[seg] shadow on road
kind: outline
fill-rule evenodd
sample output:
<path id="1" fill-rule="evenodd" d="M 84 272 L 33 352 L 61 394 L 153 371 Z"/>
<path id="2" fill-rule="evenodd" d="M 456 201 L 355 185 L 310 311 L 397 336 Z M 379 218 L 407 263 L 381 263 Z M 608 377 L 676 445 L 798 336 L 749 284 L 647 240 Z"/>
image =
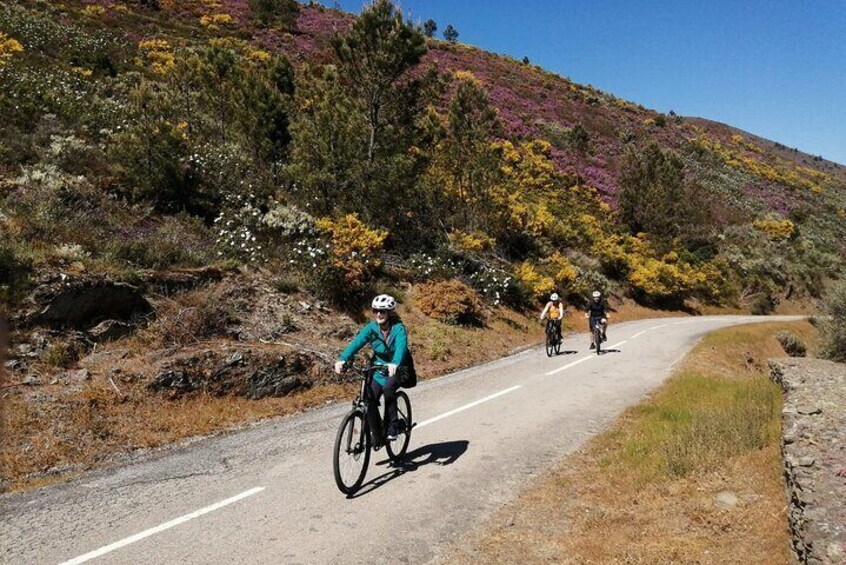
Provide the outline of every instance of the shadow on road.
<path id="1" fill-rule="evenodd" d="M 392 463 L 388 458 L 375 464 L 380 465 L 389 465 L 389 471 L 365 483 L 354 495 L 348 496 L 348 498 L 357 498 L 373 491 L 404 474 L 415 471 L 419 468 L 428 465 L 449 465 L 453 463 L 467 451 L 469 442 L 465 440 L 458 440 L 423 446 L 407 453 L 401 462 Z"/>
<path id="2" fill-rule="evenodd" d="M 578 350 L 563 350 L 556 354 L 556 356 L 561 355 L 570 355 L 577 354 L 578 352 Z"/>
<path id="3" fill-rule="evenodd" d="M 619 353 L 622 351 L 619 349 L 602 349 L 599 354 L 600 355 L 604 355 L 608 353 Z"/>

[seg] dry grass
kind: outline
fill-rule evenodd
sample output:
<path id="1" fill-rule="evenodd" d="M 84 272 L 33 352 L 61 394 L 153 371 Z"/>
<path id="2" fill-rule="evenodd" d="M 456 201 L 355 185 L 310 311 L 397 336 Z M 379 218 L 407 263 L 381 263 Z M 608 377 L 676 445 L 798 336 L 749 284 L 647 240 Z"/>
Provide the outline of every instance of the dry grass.
<path id="1" fill-rule="evenodd" d="M 178 300 L 166 300 L 159 320 L 141 334 L 108 345 L 97 352 L 124 350 L 124 354 L 85 364 L 93 378 L 80 384 L 47 384 L 36 387 L 12 387 L 3 393 L 3 441 L 0 447 L 0 478 L 7 488 L 15 490 L 43 485 L 73 476 L 86 469 L 115 460 L 113 456 L 143 448 L 157 447 L 191 437 L 210 434 L 269 418 L 291 414 L 330 402 L 347 400 L 355 394 L 356 384 L 325 383 L 283 398 L 248 399 L 234 396 L 219 397 L 198 393 L 177 399 L 149 392 L 146 387 L 162 363 L 178 355 L 233 346 L 233 342 L 211 337 L 198 341 L 203 332 L 195 326 L 202 320 L 218 320 L 219 304 L 195 302 L 200 293 L 190 293 Z M 501 357 L 520 347 L 540 342 L 542 330 L 531 318 L 503 308 L 490 313 L 487 328 L 454 327 L 431 320 L 414 309 L 403 307 L 402 315 L 410 331 L 419 372 L 424 379 Z M 325 336 L 326 328 L 339 322 L 336 314 L 313 314 L 313 325 L 286 339 L 323 350 L 330 357 L 342 349 L 343 341 Z M 287 346 L 249 342 L 236 345 L 278 354 L 290 352 Z M 57 369 L 44 364 L 35 365 L 46 383 Z M 194 330 L 183 331 L 173 325 L 180 319 Z"/>
<path id="2" fill-rule="evenodd" d="M 626 412 L 612 429 L 604 433 L 501 511 L 477 537 L 456 552 L 453 561 L 460 563 L 788 563 L 790 558 L 779 450 L 781 393 L 766 374 L 766 358 L 784 355 L 774 335 L 786 327 L 813 344 L 816 330 L 806 322 L 790 324 L 765 324 L 727 329 L 710 335 L 684 360 L 668 383 L 647 400 Z M 720 491 L 730 491 L 738 497 L 737 507 L 723 508 L 714 502 Z"/>
<path id="3" fill-rule="evenodd" d="M 107 460 L 110 456 L 142 448 L 157 447 L 190 437 L 204 435 L 251 422 L 285 414 L 295 413 L 327 402 L 344 400 L 354 394 L 355 385 L 326 384 L 285 398 L 268 398 L 254 401 L 238 397 L 217 397 L 201 394 L 176 400 L 168 400 L 148 392 L 142 385 L 117 384 L 117 390 L 108 382 L 97 379 L 75 394 L 56 394 L 46 402 L 24 394 L 9 395 L 4 404 L 5 434 L 0 451 L 0 468 L 11 490 L 42 485 L 46 477 L 58 475 L 68 478 L 68 473 L 85 469 Z"/>

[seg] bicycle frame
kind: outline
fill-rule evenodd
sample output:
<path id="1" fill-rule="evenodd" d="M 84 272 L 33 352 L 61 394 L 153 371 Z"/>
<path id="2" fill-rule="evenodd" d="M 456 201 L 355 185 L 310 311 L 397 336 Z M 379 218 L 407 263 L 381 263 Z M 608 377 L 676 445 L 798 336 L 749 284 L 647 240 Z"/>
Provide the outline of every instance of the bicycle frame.
<path id="1" fill-rule="evenodd" d="M 353 400 L 353 406 L 362 411 L 373 439 L 373 448 L 379 450 L 386 442 L 384 423 L 378 409 L 380 404 L 378 399 L 374 397 L 371 385 L 374 373 L 383 369 L 379 367 L 370 367 L 365 369 L 357 368 L 353 368 L 353 370 L 363 375 L 359 396 Z"/>

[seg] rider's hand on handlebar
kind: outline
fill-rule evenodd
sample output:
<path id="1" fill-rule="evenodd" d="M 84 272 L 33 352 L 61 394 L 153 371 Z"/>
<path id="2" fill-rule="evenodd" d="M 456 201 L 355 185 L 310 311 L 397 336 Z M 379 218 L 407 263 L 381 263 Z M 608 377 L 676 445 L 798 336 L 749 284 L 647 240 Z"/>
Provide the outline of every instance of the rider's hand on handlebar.
<path id="1" fill-rule="evenodd" d="M 346 362 L 340 360 L 335 362 L 334 369 L 335 373 L 340 374 L 343 372 L 346 366 Z"/>

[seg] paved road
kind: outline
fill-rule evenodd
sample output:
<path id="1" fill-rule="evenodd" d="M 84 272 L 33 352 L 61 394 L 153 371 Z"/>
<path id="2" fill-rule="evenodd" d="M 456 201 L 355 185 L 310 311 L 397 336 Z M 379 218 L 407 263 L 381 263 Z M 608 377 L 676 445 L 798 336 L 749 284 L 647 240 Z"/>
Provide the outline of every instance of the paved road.
<path id="1" fill-rule="evenodd" d="M 608 344 L 613 350 L 601 356 L 589 353 L 586 335 L 566 337 L 560 357 L 547 358 L 540 348 L 419 385 L 411 394 L 417 427 L 409 450 L 414 463 L 402 473 L 387 466 L 383 450 L 373 457 L 364 490 L 354 499 L 346 499 L 335 487 L 331 470 L 331 451 L 336 428 L 349 405 L 333 405 L 302 415 L 279 419 L 247 430 L 203 440 L 118 469 L 100 472 L 64 485 L 0 498 L 0 563 L 202 563 L 425 563 L 442 558 L 446 547 L 511 498 L 534 477 L 608 425 L 622 411 L 661 384 L 673 366 L 705 333 L 734 324 L 789 318 L 733 317 L 701 317 L 638 321 L 610 326 Z"/>

